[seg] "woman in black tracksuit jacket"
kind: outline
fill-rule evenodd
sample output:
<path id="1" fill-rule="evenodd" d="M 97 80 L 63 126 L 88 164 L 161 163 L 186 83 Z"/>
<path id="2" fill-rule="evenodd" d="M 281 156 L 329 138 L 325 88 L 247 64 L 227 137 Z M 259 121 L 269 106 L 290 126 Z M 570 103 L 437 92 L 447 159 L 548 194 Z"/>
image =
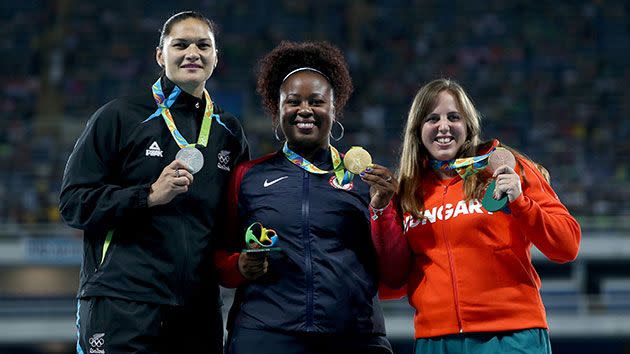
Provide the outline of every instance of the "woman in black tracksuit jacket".
<path id="1" fill-rule="evenodd" d="M 378 286 L 376 256 L 370 239 L 369 186 L 359 178 L 340 180 L 332 170 L 338 165 L 334 160 L 336 150 L 328 144 L 331 130 L 353 87 L 343 55 L 337 48 L 325 42 L 311 43 L 283 42 L 262 59 L 258 87 L 266 109 L 272 115 L 276 135 L 284 134 L 286 141 L 283 150 L 237 166 L 228 190 L 228 213 L 236 248 L 243 249 L 245 230 L 256 221 L 277 232 L 280 251 L 270 253 L 255 266 L 236 263 L 236 255 L 224 255 L 224 275 L 232 268 L 232 274 L 223 279 L 225 285 L 238 287 L 228 324 L 229 336 L 228 353 L 391 353 L 391 347 L 385 336 L 383 315 L 376 296 Z"/>
<path id="2" fill-rule="evenodd" d="M 64 174 L 60 200 L 60 212 L 70 226 L 83 230 L 84 250 L 77 307 L 78 353 L 222 353 L 223 333 L 218 283 L 213 264 L 213 251 L 223 233 L 219 231 L 223 217 L 225 188 L 236 163 L 249 159 L 248 147 L 239 120 L 213 104 L 204 88 L 217 63 L 213 25 L 207 18 L 195 12 L 182 12 L 171 17 L 164 25 L 156 58 L 165 71 L 155 84 L 136 96 L 116 99 L 103 106 L 92 116 L 70 155 Z M 175 158 L 183 149 L 166 124 L 164 111 L 155 101 L 160 96 L 167 99 L 165 105 L 181 136 L 196 148 L 204 161 L 202 168 L 198 160 L 191 166 Z"/>

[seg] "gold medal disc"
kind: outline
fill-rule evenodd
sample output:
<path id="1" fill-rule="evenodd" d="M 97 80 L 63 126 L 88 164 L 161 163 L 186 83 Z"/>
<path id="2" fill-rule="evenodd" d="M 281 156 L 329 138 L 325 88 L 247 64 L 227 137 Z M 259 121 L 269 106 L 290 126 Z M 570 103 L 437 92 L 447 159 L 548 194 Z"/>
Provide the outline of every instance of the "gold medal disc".
<path id="1" fill-rule="evenodd" d="M 370 154 L 364 149 L 362 147 L 354 146 L 346 153 L 343 160 L 345 168 L 349 171 L 354 174 L 359 174 L 372 164 L 372 159 Z"/>

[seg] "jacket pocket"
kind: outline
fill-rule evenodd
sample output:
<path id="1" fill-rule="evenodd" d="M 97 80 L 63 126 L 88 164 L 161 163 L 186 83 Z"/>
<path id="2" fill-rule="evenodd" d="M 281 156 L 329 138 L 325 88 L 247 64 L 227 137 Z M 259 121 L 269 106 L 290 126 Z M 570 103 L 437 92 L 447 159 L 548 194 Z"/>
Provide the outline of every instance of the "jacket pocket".
<path id="1" fill-rule="evenodd" d="M 534 277 L 531 273 L 531 264 L 524 264 L 511 247 L 507 248 L 503 248 L 494 252 L 500 270 L 497 270 L 497 273 L 505 272 L 507 278 L 511 278 L 514 280 L 518 279 L 521 283 L 525 283 L 532 286 L 536 289 L 538 289 L 537 283 Z"/>

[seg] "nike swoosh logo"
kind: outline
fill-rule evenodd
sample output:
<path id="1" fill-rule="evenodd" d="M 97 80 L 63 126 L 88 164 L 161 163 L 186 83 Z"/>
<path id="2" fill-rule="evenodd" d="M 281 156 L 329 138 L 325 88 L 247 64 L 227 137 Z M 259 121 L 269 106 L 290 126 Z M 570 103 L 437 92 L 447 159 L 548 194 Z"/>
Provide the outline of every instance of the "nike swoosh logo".
<path id="1" fill-rule="evenodd" d="M 288 176 L 285 176 L 281 177 L 271 181 L 265 180 L 263 185 L 265 188 L 270 186 L 284 179 L 288 178 Z"/>

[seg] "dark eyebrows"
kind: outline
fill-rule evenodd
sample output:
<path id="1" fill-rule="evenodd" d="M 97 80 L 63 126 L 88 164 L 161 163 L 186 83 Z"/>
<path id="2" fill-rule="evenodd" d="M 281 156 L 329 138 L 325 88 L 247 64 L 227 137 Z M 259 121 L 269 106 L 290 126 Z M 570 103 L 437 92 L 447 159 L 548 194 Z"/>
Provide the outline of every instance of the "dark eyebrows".
<path id="1" fill-rule="evenodd" d="M 212 44 L 212 39 L 207 37 L 202 37 L 200 38 L 173 38 L 172 41 L 174 42 L 191 43 L 195 42 L 196 43 L 205 43 Z"/>
<path id="2" fill-rule="evenodd" d="M 447 118 L 450 117 L 454 116 L 458 116 L 461 117 L 461 113 L 458 111 L 451 111 L 446 113 Z M 427 119 L 435 117 L 440 117 L 441 115 L 437 113 L 432 112 L 428 114 L 422 119 Z"/>

